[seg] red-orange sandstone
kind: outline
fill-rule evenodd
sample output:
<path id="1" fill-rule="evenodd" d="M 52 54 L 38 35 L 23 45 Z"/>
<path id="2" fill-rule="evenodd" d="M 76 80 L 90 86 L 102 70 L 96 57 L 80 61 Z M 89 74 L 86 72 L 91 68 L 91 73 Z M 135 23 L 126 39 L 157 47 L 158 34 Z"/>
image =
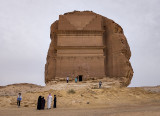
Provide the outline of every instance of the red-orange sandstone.
<path id="1" fill-rule="evenodd" d="M 48 52 L 47 58 L 47 62 L 45 68 L 45 82 L 47 83 L 51 81 L 61 81 L 65 80 L 68 75 L 70 80 L 74 80 L 76 76 L 79 81 L 95 80 L 104 79 L 111 78 L 119 81 L 119 86 L 127 86 L 129 85 L 133 75 L 133 70 L 129 60 L 131 56 L 130 48 L 128 44 L 122 28 L 116 23 L 114 21 L 91 11 L 82 11 L 84 12 L 77 11 L 69 12 L 59 16 L 59 20 L 55 21 L 51 26 L 51 33 L 50 31 L 51 43 Z"/>

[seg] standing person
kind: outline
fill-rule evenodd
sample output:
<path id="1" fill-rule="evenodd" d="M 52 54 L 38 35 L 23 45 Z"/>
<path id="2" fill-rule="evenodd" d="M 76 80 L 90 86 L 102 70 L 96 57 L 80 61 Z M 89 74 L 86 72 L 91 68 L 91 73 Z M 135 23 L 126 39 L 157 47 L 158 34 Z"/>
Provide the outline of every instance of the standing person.
<path id="1" fill-rule="evenodd" d="M 67 76 L 67 84 L 69 81 L 69 76 Z"/>
<path id="2" fill-rule="evenodd" d="M 51 107 L 52 97 L 50 93 L 47 99 L 47 109 L 51 109 Z"/>
<path id="3" fill-rule="evenodd" d="M 75 83 L 77 83 L 77 77 L 75 77 Z"/>
<path id="4" fill-rule="evenodd" d="M 45 101 L 44 97 L 42 97 L 41 102 L 41 109 L 45 110 L 44 109 L 45 107 Z"/>
<path id="5" fill-rule="evenodd" d="M 54 103 L 53 108 L 56 108 L 56 101 L 57 103 L 56 95 L 54 95 Z"/>
<path id="6" fill-rule="evenodd" d="M 101 88 L 102 83 L 103 82 L 99 81 L 99 88 Z"/>
<path id="7" fill-rule="evenodd" d="M 19 93 L 17 99 L 17 106 L 20 107 L 20 103 L 22 99 L 21 93 Z"/>
<path id="8" fill-rule="evenodd" d="M 39 96 L 37 103 L 37 110 L 41 110 L 42 100 L 42 96 Z"/>

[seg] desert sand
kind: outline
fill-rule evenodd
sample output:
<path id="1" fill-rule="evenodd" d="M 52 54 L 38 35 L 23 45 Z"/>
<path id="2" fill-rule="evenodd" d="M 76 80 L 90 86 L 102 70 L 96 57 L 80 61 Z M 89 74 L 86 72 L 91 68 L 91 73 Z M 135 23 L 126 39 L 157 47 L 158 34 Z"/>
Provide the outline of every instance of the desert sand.
<path id="1" fill-rule="evenodd" d="M 160 116 L 160 86 L 150 87 L 132 87 L 118 88 L 110 86 L 109 87 L 109 83 L 103 83 L 102 88 L 98 88 L 98 82 L 75 83 L 73 82 L 69 83 L 61 82 L 62 83 L 57 83 L 50 85 L 42 86 L 31 84 L 17 84 L 5 86 L 0 86 L 0 116 L 26 116 L 30 115 L 35 116 L 51 115 L 62 116 L 77 116 L 81 115 L 88 116 L 95 116 L 99 115 L 104 116 L 129 116 L 127 115 L 134 116 L 143 116 L 141 115 L 150 116 Z M 39 111 L 36 110 L 37 100 L 39 95 L 43 95 L 46 99 L 49 93 L 57 95 L 57 108 L 48 110 L 47 109 Z M 20 91 L 22 94 L 22 100 L 20 109 L 17 107 L 16 102 L 17 95 Z"/>

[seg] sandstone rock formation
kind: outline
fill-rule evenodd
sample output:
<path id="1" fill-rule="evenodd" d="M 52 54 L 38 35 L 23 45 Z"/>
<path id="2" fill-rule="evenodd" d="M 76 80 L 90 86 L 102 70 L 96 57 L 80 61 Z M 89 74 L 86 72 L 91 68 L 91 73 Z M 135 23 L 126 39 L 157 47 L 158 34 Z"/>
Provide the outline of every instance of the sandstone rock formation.
<path id="1" fill-rule="evenodd" d="M 79 81 L 84 81 L 92 79 L 96 79 L 113 78 L 120 81 L 120 86 L 127 86 L 129 85 L 133 75 L 133 70 L 129 60 L 131 56 L 131 52 L 122 28 L 116 23 L 114 21 L 95 13 L 91 11 L 82 11 L 84 12 L 77 11 L 69 12 L 59 16 L 59 20 L 55 21 L 51 26 L 51 30 L 50 35 L 51 41 L 47 57 L 47 62 L 45 66 L 45 80 L 46 84 L 51 81 L 55 81 L 64 80 L 68 75 L 70 78 L 70 80 L 78 77 Z"/>

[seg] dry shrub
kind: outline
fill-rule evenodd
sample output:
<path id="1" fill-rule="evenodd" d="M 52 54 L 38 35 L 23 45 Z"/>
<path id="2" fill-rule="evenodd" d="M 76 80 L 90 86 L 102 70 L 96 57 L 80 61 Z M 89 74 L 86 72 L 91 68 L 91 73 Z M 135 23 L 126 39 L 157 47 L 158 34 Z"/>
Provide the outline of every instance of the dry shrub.
<path id="1" fill-rule="evenodd" d="M 76 93 L 74 89 L 71 89 L 67 91 L 67 93 L 72 94 Z"/>

